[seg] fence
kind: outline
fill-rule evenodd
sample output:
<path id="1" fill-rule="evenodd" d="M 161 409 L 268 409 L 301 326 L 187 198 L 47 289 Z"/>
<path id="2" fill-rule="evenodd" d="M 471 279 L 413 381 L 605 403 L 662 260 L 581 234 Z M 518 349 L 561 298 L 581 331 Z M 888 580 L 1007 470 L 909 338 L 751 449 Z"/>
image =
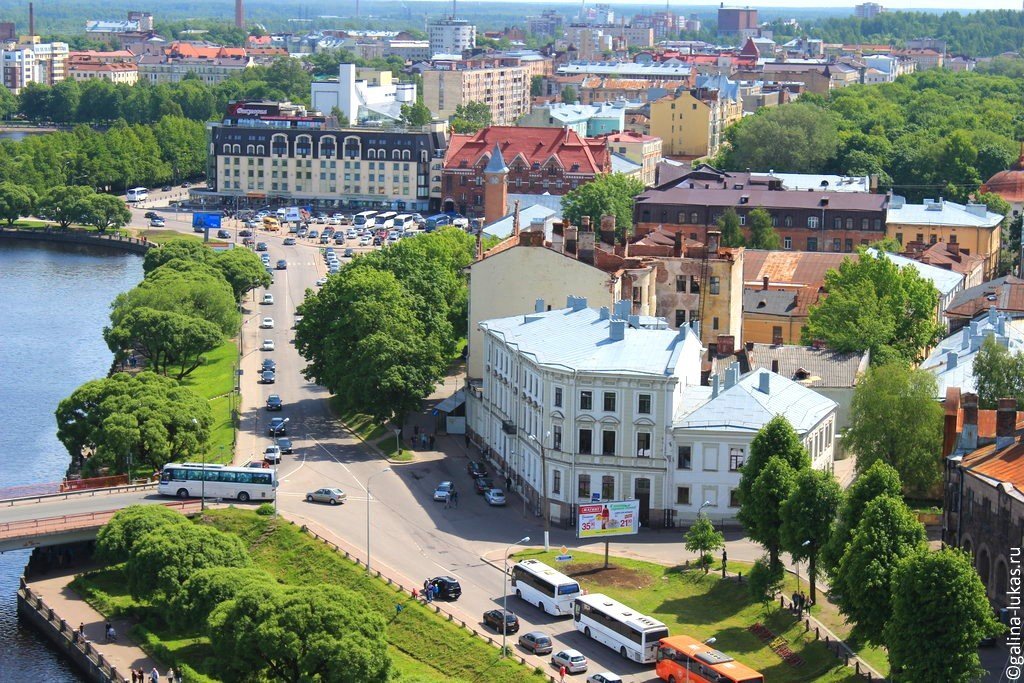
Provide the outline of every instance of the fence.
<path id="1" fill-rule="evenodd" d="M 43 518 L 0 523 L 0 540 L 7 540 L 65 532 L 102 526 L 119 510 L 108 510 L 106 511 L 81 513 Z M 162 504 L 168 507 L 178 510 L 184 514 L 188 514 L 200 510 L 200 502 L 191 501 L 178 501 Z"/>
<path id="2" fill-rule="evenodd" d="M 140 239 L 116 234 L 102 234 L 84 230 L 51 228 L 29 229 L 0 227 L 0 238 L 69 243 L 113 248 L 134 253 L 143 254 L 150 248 L 156 245 L 144 238 Z"/>
<path id="3" fill-rule="evenodd" d="M 884 683 L 885 679 L 872 670 L 843 642 L 822 625 L 808 616 L 803 616 L 803 610 L 796 607 L 794 603 L 790 600 L 787 607 L 787 598 L 779 595 L 780 608 L 788 610 L 802 619 L 804 625 L 805 633 L 810 633 L 813 629 L 814 639 L 822 642 L 829 651 L 838 659 L 842 660 L 844 665 L 853 667 L 857 676 L 862 677 L 870 683 Z"/>

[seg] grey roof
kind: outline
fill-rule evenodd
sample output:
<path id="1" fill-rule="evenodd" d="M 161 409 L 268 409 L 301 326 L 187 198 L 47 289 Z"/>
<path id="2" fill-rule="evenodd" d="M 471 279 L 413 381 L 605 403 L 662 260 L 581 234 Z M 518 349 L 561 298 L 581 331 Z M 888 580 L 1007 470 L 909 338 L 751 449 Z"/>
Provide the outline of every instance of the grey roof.
<path id="1" fill-rule="evenodd" d="M 509 170 L 503 159 L 499 143 L 496 143 L 492 152 L 486 168 L 484 170 L 484 174 L 495 174 L 508 173 Z"/>
<path id="2" fill-rule="evenodd" d="M 510 214 L 514 209 L 515 201 L 519 199 L 521 208 L 533 205 L 542 205 L 551 209 L 561 216 L 563 212 L 562 201 L 564 196 L 560 195 L 553 195 L 549 193 L 540 194 L 518 193 L 509 192 L 507 196 L 506 209 Z"/>
<path id="3" fill-rule="evenodd" d="M 992 228 L 1005 220 L 1003 215 L 988 211 L 985 205 L 970 204 L 964 205 L 939 198 L 938 200 L 925 199 L 923 204 L 901 204 L 894 201 L 888 208 L 886 222 L 891 223 L 913 225 L 936 225 Z"/>
<path id="4" fill-rule="evenodd" d="M 837 403 L 796 382 L 762 369 L 749 373 L 731 387 L 721 390 L 719 394 L 688 414 L 676 418 L 674 428 L 708 430 L 756 432 L 774 417 L 780 415 L 786 418 L 800 435 L 807 433 L 838 407 Z M 761 391 L 762 376 L 766 375 L 768 394 Z"/>
<path id="5" fill-rule="evenodd" d="M 885 252 L 885 256 L 901 270 L 906 267 L 910 267 L 916 270 L 922 277 L 932 283 L 943 297 L 953 291 L 964 282 L 964 274 L 949 270 L 896 254 Z M 866 252 L 877 258 L 881 252 L 873 248 L 868 248 Z"/>
<path id="6" fill-rule="evenodd" d="M 937 399 L 944 399 L 948 387 L 958 387 L 963 392 L 974 392 L 978 389 L 973 367 L 977 353 L 986 337 L 994 336 L 997 342 L 1014 354 L 1024 352 L 1024 335 L 1006 315 L 991 308 L 989 312 L 977 317 L 958 331 L 940 342 L 920 367 L 936 376 L 937 384 Z"/>
<path id="7" fill-rule="evenodd" d="M 642 165 L 635 162 L 623 156 L 616 153 L 611 153 L 611 171 L 615 173 L 632 174 L 642 169 Z"/>
<path id="8" fill-rule="evenodd" d="M 542 219 L 547 223 L 548 219 L 558 214 L 558 212 L 542 204 L 533 204 L 520 209 L 520 226 L 521 230 L 527 229 L 535 219 Z M 483 228 L 483 234 L 504 239 L 510 236 L 513 230 L 514 216 L 514 211 Z"/>
<path id="9" fill-rule="evenodd" d="M 791 291 L 752 289 L 745 289 L 743 295 L 743 313 L 762 313 L 772 315 L 790 315 L 796 307 L 796 293 Z"/>
<path id="10" fill-rule="evenodd" d="M 649 375 L 665 377 L 674 375 L 682 353 L 700 356 L 701 346 L 695 334 L 686 327 L 679 330 L 634 328 L 627 325 L 622 340 L 610 340 L 611 320 L 597 310 L 585 307 L 586 299 L 577 299 L 583 304 L 580 310 L 568 308 L 484 321 L 480 323 L 481 330 L 492 332 L 522 353 L 533 357 L 537 364 L 564 371 L 568 369 L 594 373 Z"/>
<path id="11" fill-rule="evenodd" d="M 772 370 L 783 376 L 797 381 L 805 386 L 820 388 L 853 388 L 859 375 L 866 371 L 869 363 L 869 352 L 841 352 L 826 348 L 816 348 L 803 346 L 759 344 L 755 343 L 746 353 L 751 368 L 755 370 L 760 368 Z M 776 361 L 779 369 L 773 369 Z"/>

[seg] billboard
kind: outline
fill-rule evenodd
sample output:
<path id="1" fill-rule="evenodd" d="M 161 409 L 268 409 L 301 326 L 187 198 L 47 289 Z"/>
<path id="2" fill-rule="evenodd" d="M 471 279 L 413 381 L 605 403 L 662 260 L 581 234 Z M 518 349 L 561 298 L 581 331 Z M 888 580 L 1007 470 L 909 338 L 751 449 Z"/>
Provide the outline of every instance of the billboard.
<path id="1" fill-rule="evenodd" d="M 639 525 L 639 500 L 624 500 L 622 501 L 609 501 L 590 504 L 582 504 L 578 505 L 577 524 L 577 537 L 582 539 L 637 534 Z"/>
<path id="2" fill-rule="evenodd" d="M 220 229 L 222 216 L 219 212 L 194 212 L 192 218 L 192 226 L 197 231 L 204 229 Z"/>
<path id="3" fill-rule="evenodd" d="M 299 222 L 303 219 L 299 207 L 295 206 L 291 206 L 286 208 L 285 220 L 292 222 Z"/>

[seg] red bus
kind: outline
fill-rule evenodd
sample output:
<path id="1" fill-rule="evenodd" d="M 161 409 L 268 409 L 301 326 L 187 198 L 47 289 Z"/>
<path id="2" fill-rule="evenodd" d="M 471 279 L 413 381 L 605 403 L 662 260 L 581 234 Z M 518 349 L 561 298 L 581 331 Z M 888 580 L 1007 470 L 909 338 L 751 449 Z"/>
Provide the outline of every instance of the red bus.
<path id="1" fill-rule="evenodd" d="M 657 657 L 656 672 L 659 678 L 670 683 L 764 683 L 763 675 L 699 640 L 685 635 L 668 637 L 660 639 Z"/>

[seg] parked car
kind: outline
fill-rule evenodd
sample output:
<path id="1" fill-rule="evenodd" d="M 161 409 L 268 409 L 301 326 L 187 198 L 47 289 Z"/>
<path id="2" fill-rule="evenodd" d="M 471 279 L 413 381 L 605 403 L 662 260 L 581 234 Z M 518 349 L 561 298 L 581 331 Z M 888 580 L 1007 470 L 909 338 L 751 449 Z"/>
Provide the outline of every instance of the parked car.
<path id="1" fill-rule="evenodd" d="M 268 316 L 261 319 L 260 329 L 274 329 L 274 322 L 273 318 Z"/>
<path id="2" fill-rule="evenodd" d="M 328 234 L 324 234 L 320 236 L 319 243 L 322 244 L 329 244 L 330 240 L 330 236 Z"/>
<path id="3" fill-rule="evenodd" d="M 344 258 L 350 258 L 354 257 L 355 253 L 354 249 L 350 248 L 346 248 L 343 254 Z"/>
<path id="4" fill-rule="evenodd" d="M 265 370 L 261 372 L 260 383 L 268 384 L 272 384 L 276 382 L 276 375 L 275 371 L 271 370 Z"/>
<path id="5" fill-rule="evenodd" d="M 492 506 L 504 506 L 506 503 L 506 499 L 504 493 L 501 489 L 492 488 L 484 493 L 486 503 Z"/>
<path id="6" fill-rule="evenodd" d="M 261 351 L 275 351 L 275 342 L 271 339 L 264 339 L 261 345 Z"/>
<path id="7" fill-rule="evenodd" d="M 274 437 L 279 436 L 283 436 L 287 434 L 287 424 L 289 420 L 288 418 L 274 417 L 268 426 L 268 435 Z"/>
<path id="8" fill-rule="evenodd" d="M 265 293 L 262 298 L 261 304 L 266 305 L 270 305 L 274 304 L 274 298 L 272 293 Z"/>
<path id="9" fill-rule="evenodd" d="M 467 471 L 474 479 L 480 477 L 486 476 L 487 472 L 486 467 L 482 462 L 476 461 L 470 461 L 467 465 Z"/>
<path id="10" fill-rule="evenodd" d="M 446 501 L 452 492 L 455 490 L 454 483 L 450 481 L 442 481 L 436 488 L 433 494 L 433 500 L 438 501 Z"/>
<path id="11" fill-rule="evenodd" d="M 345 236 L 340 233 L 339 233 L 335 235 L 334 240 L 336 245 L 340 245 L 344 244 L 345 240 Z"/>
<path id="12" fill-rule="evenodd" d="M 587 678 L 587 683 L 622 683 L 622 678 L 614 673 L 605 671 L 603 672 L 593 674 Z"/>
<path id="13" fill-rule="evenodd" d="M 155 217 L 150 219 L 149 226 L 152 227 L 165 227 L 165 220 L 161 217 Z"/>
<path id="14" fill-rule="evenodd" d="M 272 394 L 267 398 L 266 405 L 266 409 L 269 411 L 279 411 L 283 409 L 283 402 L 279 394 Z"/>
<path id="15" fill-rule="evenodd" d="M 556 668 L 564 667 L 568 673 L 584 673 L 587 669 L 588 663 L 586 657 L 573 648 L 560 651 L 551 657 L 551 664 Z"/>
<path id="16" fill-rule="evenodd" d="M 338 488 L 321 488 L 306 494 L 306 498 L 307 502 L 314 502 L 327 503 L 331 505 L 335 505 L 346 502 L 347 494 L 342 490 Z"/>
<path id="17" fill-rule="evenodd" d="M 438 587 L 438 597 L 445 600 L 455 601 L 461 596 L 462 592 L 461 586 L 459 582 L 456 578 L 449 576 L 442 576 L 433 578 L 429 580 L 430 584 Z"/>
<path id="18" fill-rule="evenodd" d="M 474 489 L 478 494 L 482 494 L 486 493 L 490 489 L 494 487 L 494 481 L 487 477 L 477 477 L 474 481 Z"/>
<path id="19" fill-rule="evenodd" d="M 266 447 L 264 454 L 264 460 L 271 463 L 280 463 L 281 459 L 281 449 L 276 445 L 271 445 Z"/>
<path id="20" fill-rule="evenodd" d="M 483 623 L 498 632 L 514 633 L 519 630 L 519 622 L 518 618 L 513 612 L 499 609 L 495 609 L 487 611 L 483 615 Z"/>
<path id="21" fill-rule="evenodd" d="M 320 278 L 315 282 L 316 286 L 320 287 L 324 286 L 327 282 L 327 278 L 325 277 L 321 277 L 323 278 Z"/>
<path id="22" fill-rule="evenodd" d="M 283 240 L 283 244 L 286 246 L 292 246 L 296 244 L 296 238 L 292 237 L 288 237 Z"/>
<path id="23" fill-rule="evenodd" d="M 283 454 L 289 454 L 293 453 L 293 445 L 291 439 L 287 437 L 281 437 L 277 439 L 277 444 Z"/>
<path id="24" fill-rule="evenodd" d="M 553 651 L 553 646 L 551 637 L 544 633 L 539 631 L 531 631 L 520 636 L 518 640 L 519 645 L 525 649 L 536 655 L 542 655 L 549 654 Z"/>

